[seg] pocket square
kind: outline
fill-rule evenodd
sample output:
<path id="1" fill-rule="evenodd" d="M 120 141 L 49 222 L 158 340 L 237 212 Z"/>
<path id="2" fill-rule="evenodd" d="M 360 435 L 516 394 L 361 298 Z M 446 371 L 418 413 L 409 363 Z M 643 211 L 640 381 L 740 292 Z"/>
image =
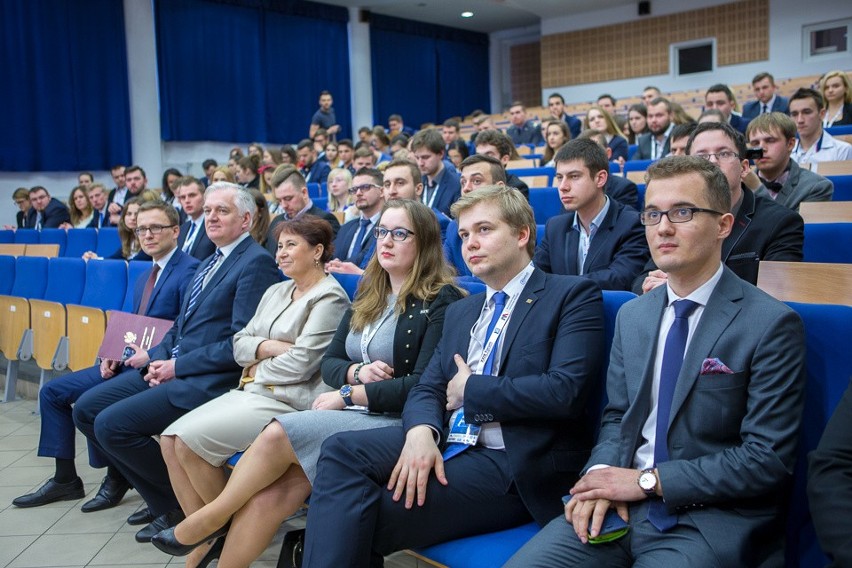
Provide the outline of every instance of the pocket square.
<path id="1" fill-rule="evenodd" d="M 734 372 L 717 358 L 708 358 L 703 361 L 700 373 L 700 375 L 734 374 Z"/>

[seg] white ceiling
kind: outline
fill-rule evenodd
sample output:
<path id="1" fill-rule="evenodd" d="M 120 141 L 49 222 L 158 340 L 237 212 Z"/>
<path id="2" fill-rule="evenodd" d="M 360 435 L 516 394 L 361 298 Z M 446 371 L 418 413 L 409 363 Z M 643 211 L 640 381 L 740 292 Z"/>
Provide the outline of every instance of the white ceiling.
<path id="1" fill-rule="evenodd" d="M 379 14 L 487 33 L 539 24 L 541 19 L 568 15 L 620 6 L 635 5 L 638 0 L 316 0 L 322 3 L 348 7 L 358 7 Z M 459 15 L 465 11 L 474 12 L 473 18 L 463 18 Z"/>

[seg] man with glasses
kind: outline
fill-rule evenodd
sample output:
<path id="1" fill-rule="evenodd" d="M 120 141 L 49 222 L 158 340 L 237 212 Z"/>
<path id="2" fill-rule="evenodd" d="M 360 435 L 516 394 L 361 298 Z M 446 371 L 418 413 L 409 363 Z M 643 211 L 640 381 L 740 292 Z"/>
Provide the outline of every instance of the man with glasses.
<path id="1" fill-rule="evenodd" d="M 72 406 L 83 393 L 120 373 L 143 365 L 141 357 L 133 356 L 124 361 L 103 360 L 99 365 L 59 377 L 47 383 L 38 395 L 42 426 L 37 455 L 55 458 L 55 475 L 34 492 L 17 498 L 12 503 L 18 507 L 36 507 L 57 501 L 81 499 L 86 493 L 75 466 L 75 430 L 72 418 Z M 138 213 L 136 233 L 143 251 L 154 259 L 151 268 L 142 274 L 135 283 L 133 313 L 172 321 L 177 317 L 189 283 L 199 262 L 177 249 L 178 213 L 172 206 L 161 202 L 149 202 L 141 205 Z M 107 467 L 107 473 L 95 497 L 83 505 L 82 512 L 92 512 L 117 506 L 131 485 L 101 451 L 89 444 L 89 462 L 93 468 Z"/>
<path id="2" fill-rule="evenodd" d="M 750 172 L 749 162 L 745 157 L 747 148 L 744 136 L 727 123 L 702 123 L 696 128 L 687 144 L 687 154 L 703 158 L 717 165 L 725 175 L 731 195 L 731 212 L 736 217 L 729 235 L 722 241 L 721 260 L 736 274 L 749 283 L 756 285 L 760 260 L 784 261 L 801 261 L 804 241 L 804 223 L 798 213 L 776 203 L 768 196 L 757 195 L 743 185 L 743 181 Z M 633 293 L 642 294 L 666 282 L 666 272 L 657 268 L 653 256 L 643 272 L 633 281 Z"/>
<path id="3" fill-rule="evenodd" d="M 359 211 L 359 217 L 344 224 L 340 229 L 334 243 L 335 258 L 326 264 L 326 271 L 331 272 L 353 274 L 361 274 L 375 251 L 376 240 L 373 230 L 377 225 L 385 201 L 383 196 L 384 186 L 383 174 L 378 170 L 370 168 L 359 169 L 353 178 L 349 193 L 354 196 L 354 205 Z"/>
<path id="4" fill-rule="evenodd" d="M 607 378 L 608 401 L 597 443 L 561 513 L 506 563 L 507 568 L 565 566 L 756 566 L 773 564 L 783 556 L 784 517 L 782 510 L 794 463 L 804 402 L 805 346 L 802 321 L 793 310 L 740 279 L 720 261 L 723 244 L 735 223 L 726 173 L 704 159 L 682 156 L 664 158 L 649 168 L 645 206 L 641 218 L 654 261 L 668 276 L 666 284 L 623 306 L 618 315 Z M 621 535 L 602 532 L 606 516 L 630 529 Z M 720 148 L 702 152 L 726 156 L 732 151 Z"/>
<path id="5" fill-rule="evenodd" d="M 29 190 L 29 198 L 31 206 L 27 214 L 27 227 L 34 228 L 38 230 L 45 228 L 58 228 L 64 223 L 70 223 L 70 215 L 67 206 L 57 199 L 51 197 L 47 189 L 41 186 L 35 186 Z"/>

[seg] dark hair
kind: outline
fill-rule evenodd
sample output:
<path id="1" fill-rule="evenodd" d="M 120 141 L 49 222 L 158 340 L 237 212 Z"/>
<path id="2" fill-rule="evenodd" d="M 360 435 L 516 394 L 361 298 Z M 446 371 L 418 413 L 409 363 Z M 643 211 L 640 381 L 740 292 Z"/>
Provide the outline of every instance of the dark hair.
<path id="1" fill-rule="evenodd" d="M 824 97 L 816 90 L 808 88 L 800 88 L 790 97 L 789 102 L 792 102 L 796 100 L 802 100 L 810 98 L 814 100 L 817 106 L 817 110 L 822 110 L 825 105 Z"/>
<path id="2" fill-rule="evenodd" d="M 313 150 L 313 141 L 310 139 L 305 138 L 307 139 L 303 139 L 298 143 L 297 148 L 297 150 L 300 150 L 306 148 Z"/>
<path id="3" fill-rule="evenodd" d="M 298 163 L 298 157 L 294 148 L 290 144 L 286 144 L 281 147 L 281 154 L 284 155 L 286 154 L 290 159 L 292 164 Z"/>
<path id="4" fill-rule="evenodd" d="M 383 186 L 383 176 L 382 172 L 377 169 L 373 168 L 362 167 L 353 174 L 353 178 L 357 176 L 368 176 L 372 178 L 374 183 L 379 186 Z"/>
<path id="5" fill-rule="evenodd" d="M 558 98 L 564 105 L 564 99 L 562 95 L 558 93 L 554 92 L 548 96 L 548 101 L 554 98 Z"/>
<path id="6" fill-rule="evenodd" d="M 345 146 L 354 149 L 353 142 L 351 139 L 343 139 L 338 141 L 338 148 L 341 146 Z"/>
<path id="7" fill-rule="evenodd" d="M 206 171 L 209 167 L 218 167 L 218 162 L 214 159 L 207 159 L 202 162 L 202 169 Z"/>
<path id="8" fill-rule="evenodd" d="M 401 115 L 397 114 L 391 114 L 388 119 L 388 122 L 395 121 L 403 122 Z"/>
<path id="9" fill-rule="evenodd" d="M 758 82 L 768 78 L 771 84 L 775 84 L 773 75 L 767 72 L 760 72 L 754 76 L 751 82 L 753 85 Z"/>
<path id="10" fill-rule="evenodd" d="M 416 187 L 417 184 L 422 182 L 420 171 L 416 164 L 407 160 L 395 159 L 385 165 L 384 166 L 383 172 L 387 172 L 388 169 L 396 167 L 403 167 L 408 169 L 413 183 Z M 354 175 L 367 175 L 360 172 L 364 171 L 369 171 L 369 168 L 362 168 Z"/>
<path id="11" fill-rule="evenodd" d="M 330 91 L 326 90 L 322 90 L 320 93 L 320 96 L 327 95 L 331 96 L 331 95 Z"/>
<path id="12" fill-rule="evenodd" d="M 672 106 L 671 102 L 667 99 L 663 97 L 657 97 L 650 101 L 649 106 L 655 106 L 659 104 L 664 104 L 666 108 L 667 112 L 672 112 Z M 646 116 L 647 118 L 647 113 Z"/>
<path id="13" fill-rule="evenodd" d="M 604 149 L 594 140 L 578 138 L 567 142 L 557 152 L 554 159 L 555 163 L 566 161 L 581 160 L 592 176 L 596 175 L 600 171 L 609 171 L 609 163 Z"/>
<path id="14" fill-rule="evenodd" d="M 718 123 L 714 122 L 707 122 L 698 124 L 687 142 L 686 151 L 687 155 L 691 155 L 692 151 L 692 146 L 696 137 L 702 133 L 717 130 L 723 132 L 734 144 L 737 149 L 738 155 L 740 159 L 744 159 L 747 150 L 747 146 L 745 138 L 740 132 L 725 122 Z"/>
<path id="15" fill-rule="evenodd" d="M 500 156 L 512 156 L 515 149 L 513 142 L 509 136 L 498 130 L 485 130 L 478 133 L 476 139 L 476 145 L 492 145 L 497 149 Z"/>
<path id="16" fill-rule="evenodd" d="M 411 141 L 410 147 L 413 152 L 415 152 L 422 147 L 435 154 L 440 154 L 444 152 L 445 145 L 441 135 L 436 129 L 428 129 L 422 130 L 415 134 Z"/>
<path id="17" fill-rule="evenodd" d="M 256 214 L 252 217 L 252 221 L 249 230 L 250 236 L 259 244 L 264 245 L 265 243 L 270 223 L 269 211 L 269 207 L 265 197 L 258 189 L 252 188 L 247 189 L 254 199 L 257 210 Z"/>
<path id="18" fill-rule="evenodd" d="M 656 179 L 667 179 L 692 174 L 698 174 L 705 182 L 705 194 L 711 208 L 722 213 L 728 213 L 731 208 L 731 193 L 726 176 L 718 166 L 707 160 L 692 156 L 669 156 L 654 163 L 648 168 L 645 178 L 646 184 L 650 189 L 650 184 Z"/>
<path id="19" fill-rule="evenodd" d="M 364 132 L 368 133 L 368 134 L 372 132 L 371 128 L 366 126 L 363 126 L 358 129 L 358 134 L 364 133 Z"/>
<path id="20" fill-rule="evenodd" d="M 50 193 L 49 192 L 45 187 L 41 186 L 33 186 L 33 187 L 29 189 L 28 193 L 31 195 L 36 192 L 43 191 L 50 197 Z"/>
<path id="21" fill-rule="evenodd" d="M 454 149 L 458 151 L 461 155 L 462 159 L 466 159 L 469 155 L 469 149 L 467 143 L 462 140 L 456 140 L 447 145 L 447 152 Z"/>
<path id="22" fill-rule="evenodd" d="M 733 94 L 731 90 L 728 86 L 724 84 L 719 83 L 713 85 L 706 90 L 705 97 L 707 94 L 720 92 L 724 93 L 729 101 L 734 101 L 735 99 Z"/>
<path id="23" fill-rule="evenodd" d="M 451 118 L 444 121 L 443 126 L 446 127 L 453 128 L 458 131 L 460 128 L 460 124 L 458 120 L 454 119 Z"/>
<path id="24" fill-rule="evenodd" d="M 126 175 L 134 171 L 139 171 L 141 174 L 143 178 L 147 179 L 147 176 L 145 172 L 140 166 L 136 165 L 132 165 L 130 166 L 125 168 L 125 175 Z"/>
<path id="25" fill-rule="evenodd" d="M 506 172 L 501 162 L 493 157 L 482 154 L 475 154 L 464 159 L 459 166 L 460 171 L 464 170 L 466 167 L 480 163 L 488 163 L 492 179 L 491 184 L 496 184 L 499 182 L 507 183 L 507 177 Z"/>
<path id="26" fill-rule="evenodd" d="M 597 102 L 603 99 L 609 99 L 609 100 L 613 106 L 616 106 L 617 102 L 615 98 L 612 95 L 608 94 L 602 94 L 597 98 Z"/>
<path id="27" fill-rule="evenodd" d="M 333 258 L 334 248 L 333 242 L 334 238 L 333 230 L 329 222 L 324 219 L 308 214 L 296 218 L 283 221 L 277 225 L 273 231 L 273 237 L 277 243 L 282 233 L 297 235 L 303 238 L 312 247 L 319 245 L 323 245 L 323 253 L 319 260 L 323 265 Z"/>
<path id="28" fill-rule="evenodd" d="M 137 215 L 145 211 L 154 210 L 162 211 L 166 216 L 171 225 L 180 225 L 180 219 L 179 214 L 177 211 L 172 205 L 161 201 L 145 201 L 140 203 L 139 208 L 137 211 Z"/>
<path id="29" fill-rule="evenodd" d="M 694 132 L 698 125 L 696 122 L 691 122 L 675 125 L 672 130 L 669 137 L 670 140 L 677 140 L 686 137 L 688 137 Z"/>
<path id="30" fill-rule="evenodd" d="M 249 170 L 256 175 L 257 175 L 260 162 L 260 158 L 256 155 L 249 155 L 241 158 L 237 161 L 237 165 L 242 168 Z"/>
<path id="31" fill-rule="evenodd" d="M 171 188 L 167 182 L 167 178 L 171 175 L 175 175 L 179 178 L 183 177 L 182 176 L 181 172 L 175 168 L 169 168 L 164 171 L 162 178 L 162 183 L 161 187 L 163 196 L 163 198 L 167 200 L 171 200 L 175 197 L 174 193 Z"/>

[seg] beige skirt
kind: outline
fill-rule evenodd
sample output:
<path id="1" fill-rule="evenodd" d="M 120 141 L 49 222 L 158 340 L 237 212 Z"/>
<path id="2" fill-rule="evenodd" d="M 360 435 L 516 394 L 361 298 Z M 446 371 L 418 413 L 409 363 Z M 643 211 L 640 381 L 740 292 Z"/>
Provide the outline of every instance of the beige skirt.
<path id="1" fill-rule="evenodd" d="M 186 414 L 170 425 L 161 435 L 166 436 L 170 435 L 177 436 L 195 453 L 215 467 L 221 466 L 235 453 L 246 449 L 273 418 L 279 415 L 298 411 L 287 404 L 265 396 L 237 390 L 232 390 L 210 401 Z"/>

